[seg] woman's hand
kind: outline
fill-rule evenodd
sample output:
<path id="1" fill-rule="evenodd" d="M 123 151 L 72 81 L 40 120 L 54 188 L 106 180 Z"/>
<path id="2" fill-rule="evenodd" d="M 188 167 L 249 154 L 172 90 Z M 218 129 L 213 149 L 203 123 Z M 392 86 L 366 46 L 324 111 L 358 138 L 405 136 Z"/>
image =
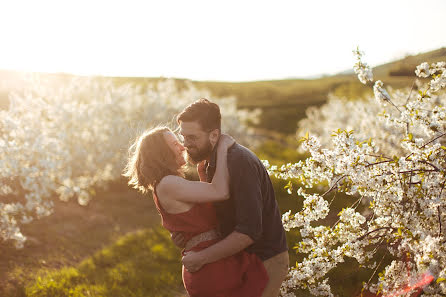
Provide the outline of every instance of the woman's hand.
<path id="1" fill-rule="evenodd" d="M 201 181 L 206 182 L 207 180 L 205 161 L 203 161 L 197 164 L 197 170 L 200 180 Z"/>
<path id="2" fill-rule="evenodd" d="M 198 163 L 197 166 L 197 171 L 200 172 L 205 173 L 206 169 L 205 166 L 205 162 L 207 161 L 202 161 Z"/>
<path id="3" fill-rule="evenodd" d="M 221 150 L 225 151 L 226 150 L 230 147 L 235 143 L 235 140 L 230 136 L 226 134 L 222 134 L 220 137 L 218 144 L 218 149 Z"/>

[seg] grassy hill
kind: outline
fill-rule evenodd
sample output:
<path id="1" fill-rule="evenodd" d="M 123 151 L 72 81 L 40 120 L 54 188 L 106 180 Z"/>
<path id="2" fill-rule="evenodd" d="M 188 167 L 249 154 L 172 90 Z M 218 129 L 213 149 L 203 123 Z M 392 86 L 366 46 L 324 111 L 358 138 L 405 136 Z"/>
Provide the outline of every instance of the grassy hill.
<path id="1" fill-rule="evenodd" d="M 361 84 L 353 73 L 347 74 L 343 73 L 336 75 L 323 77 L 315 79 L 297 79 L 249 82 L 224 82 L 192 81 L 199 88 L 209 89 L 214 96 L 237 96 L 239 108 L 261 108 L 263 113 L 259 127 L 265 129 L 287 134 L 291 134 L 295 132 L 298 121 L 305 116 L 305 111 L 308 106 L 323 104 L 327 99 L 327 94 L 331 93 L 353 99 L 363 96 L 366 92 L 370 92 L 370 88 Z M 422 62 L 429 62 L 446 61 L 446 47 L 432 51 L 412 56 L 408 56 L 400 60 L 378 66 L 373 69 L 375 78 L 380 79 L 386 84 L 398 88 L 411 85 L 415 77 L 414 72 L 416 66 Z M 156 81 L 161 78 L 115 77 L 114 81 L 119 84 L 128 83 L 143 86 Z M 19 73 L 8 71 L 0 71 L 0 81 L 7 79 L 15 81 L 21 78 Z M 0 86 L 0 108 L 7 106 L 6 90 Z M 71 75 L 63 74 L 46 74 L 44 75 L 58 76 L 62 79 L 67 79 Z M 183 79 L 176 80 L 180 85 L 184 83 Z"/>

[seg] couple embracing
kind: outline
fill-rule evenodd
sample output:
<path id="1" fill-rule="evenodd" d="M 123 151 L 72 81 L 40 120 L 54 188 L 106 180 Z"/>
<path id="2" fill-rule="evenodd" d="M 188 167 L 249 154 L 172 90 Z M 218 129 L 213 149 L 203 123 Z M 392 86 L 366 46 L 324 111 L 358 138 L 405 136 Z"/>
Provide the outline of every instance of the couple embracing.
<path id="1" fill-rule="evenodd" d="M 131 147 L 131 153 L 124 175 L 129 178 L 129 184 L 145 193 L 152 190 L 154 202 L 162 218 L 162 225 L 171 232 L 173 242 L 183 249 L 183 283 L 190 297 L 278 297 L 281 284 L 287 275 L 289 263 L 286 239 L 272 184 L 267 172 L 260 161 L 251 151 L 235 142 L 230 136 L 221 133 L 221 116 L 219 106 L 206 99 L 200 99 L 187 107 L 176 117 L 180 128 L 178 137 L 170 130 L 164 127 L 152 129 L 142 134 Z M 186 158 L 197 166 L 200 181 L 189 181 L 184 178 L 184 167 L 187 163 Z"/>

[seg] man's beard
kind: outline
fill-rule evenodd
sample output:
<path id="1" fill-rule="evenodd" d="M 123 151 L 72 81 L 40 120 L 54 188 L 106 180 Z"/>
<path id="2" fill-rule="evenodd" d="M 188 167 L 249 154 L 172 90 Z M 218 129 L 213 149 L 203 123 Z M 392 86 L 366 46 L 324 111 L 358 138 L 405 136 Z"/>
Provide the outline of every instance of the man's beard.
<path id="1" fill-rule="evenodd" d="M 196 152 L 195 152 L 191 154 L 191 152 L 188 147 L 187 154 L 187 161 L 192 164 L 197 164 L 202 161 L 208 158 L 210 155 L 213 149 L 213 148 L 210 142 L 208 141 L 204 147 L 200 149 L 198 149 L 195 145 Z"/>

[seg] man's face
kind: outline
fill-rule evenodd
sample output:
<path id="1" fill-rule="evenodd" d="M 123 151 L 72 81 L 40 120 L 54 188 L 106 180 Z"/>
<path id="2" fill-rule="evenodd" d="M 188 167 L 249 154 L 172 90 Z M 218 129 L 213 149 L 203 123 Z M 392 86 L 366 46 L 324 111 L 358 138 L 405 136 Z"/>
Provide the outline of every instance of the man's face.
<path id="1" fill-rule="evenodd" d="M 212 152 L 213 146 L 211 142 L 211 132 L 204 131 L 201 126 L 198 122 L 186 122 L 180 121 L 180 138 L 182 138 L 183 144 L 186 148 L 188 157 L 191 162 L 195 164 L 200 162 L 208 158 Z"/>

